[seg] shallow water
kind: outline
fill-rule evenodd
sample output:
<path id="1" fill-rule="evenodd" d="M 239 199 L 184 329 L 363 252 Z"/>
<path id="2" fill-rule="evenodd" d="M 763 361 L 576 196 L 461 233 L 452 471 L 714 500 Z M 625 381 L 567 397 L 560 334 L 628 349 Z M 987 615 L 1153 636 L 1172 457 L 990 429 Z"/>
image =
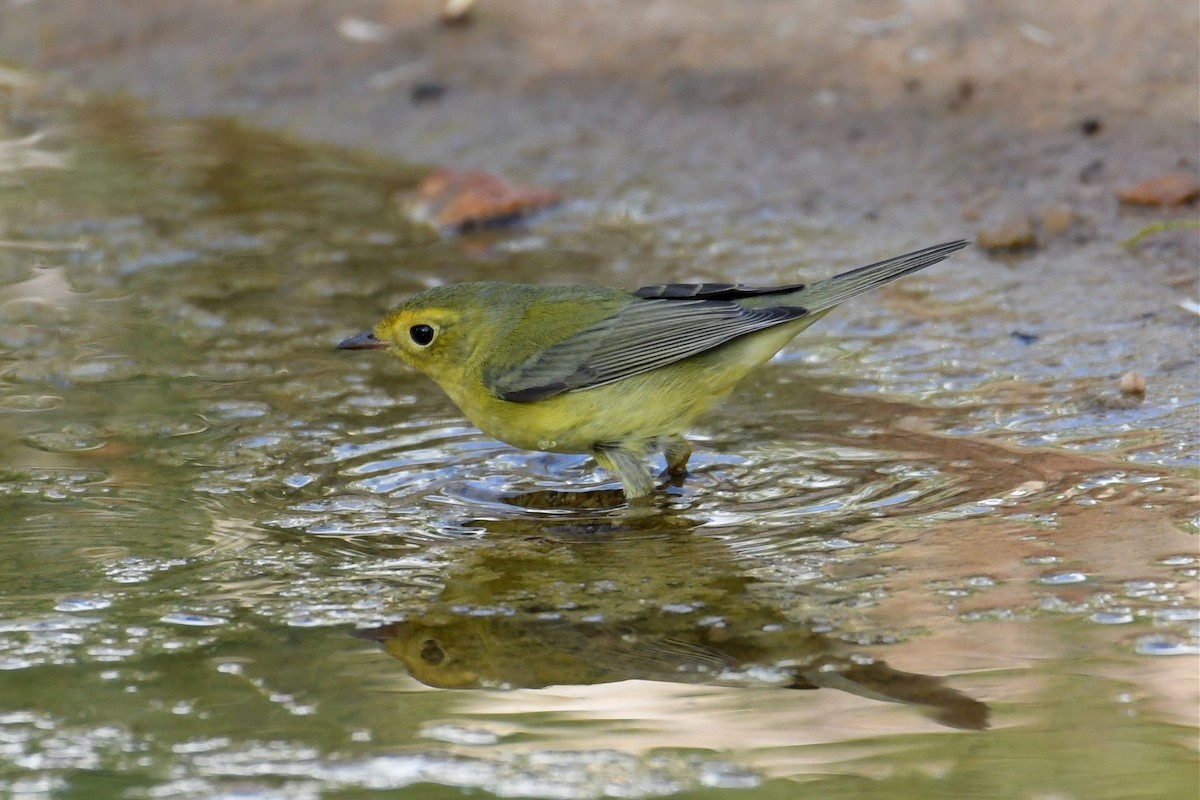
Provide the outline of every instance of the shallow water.
<path id="1" fill-rule="evenodd" d="M 403 796 L 688 797 L 820 797 L 1195 797 L 1198 600 L 1193 471 L 1195 390 L 1124 408 L 1087 375 L 1025 363 L 1011 320 L 983 305 L 969 275 L 980 256 L 829 318 L 756 376 L 697 431 L 692 475 L 646 509 L 626 509 L 614 480 L 584 457 L 519 452 L 467 426 L 433 385 L 386 358 L 331 349 L 398 299 L 433 283 L 490 277 L 552 282 L 654 283 L 746 256 L 762 281 L 767 251 L 790 255 L 785 220 L 741 221 L 737 234 L 719 229 L 721 210 L 567 206 L 524 229 L 454 241 L 405 224 L 392 199 L 424 170 L 244 129 L 228 121 L 154 122 L 121 103 L 74 104 L 53 95 L 8 108 L 9 153 L 0 183 L 0 791 L 16 797 L 367 797 L 402 788 Z M 827 231 L 815 246 L 845 254 L 849 246 Z"/>

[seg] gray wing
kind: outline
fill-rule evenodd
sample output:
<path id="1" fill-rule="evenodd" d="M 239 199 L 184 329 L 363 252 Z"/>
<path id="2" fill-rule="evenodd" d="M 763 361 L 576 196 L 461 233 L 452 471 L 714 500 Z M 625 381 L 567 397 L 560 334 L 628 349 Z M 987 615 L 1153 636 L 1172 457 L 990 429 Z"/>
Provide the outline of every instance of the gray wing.
<path id="1" fill-rule="evenodd" d="M 654 370 L 710 350 L 739 337 L 805 316 L 809 311 L 800 307 L 746 308 L 730 301 L 649 299 L 632 303 L 612 316 L 602 320 L 517 365 L 491 376 L 488 382 L 493 392 L 502 399 L 514 402 L 532 402 L 565 392 L 595 387 Z"/>

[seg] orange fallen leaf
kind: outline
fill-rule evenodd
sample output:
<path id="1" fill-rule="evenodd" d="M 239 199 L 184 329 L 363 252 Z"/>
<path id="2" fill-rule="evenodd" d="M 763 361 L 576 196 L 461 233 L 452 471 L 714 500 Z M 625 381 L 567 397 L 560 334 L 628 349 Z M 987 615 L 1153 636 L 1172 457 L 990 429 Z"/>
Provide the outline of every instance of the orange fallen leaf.
<path id="1" fill-rule="evenodd" d="M 496 176 L 483 172 L 439 169 L 428 176 L 412 195 L 407 196 L 403 202 L 404 213 L 413 221 L 433 226 L 443 230 L 462 231 L 477 227 L 505 224 L 560 202 L 563 195 L 549 188 L 511 184 Z"/>

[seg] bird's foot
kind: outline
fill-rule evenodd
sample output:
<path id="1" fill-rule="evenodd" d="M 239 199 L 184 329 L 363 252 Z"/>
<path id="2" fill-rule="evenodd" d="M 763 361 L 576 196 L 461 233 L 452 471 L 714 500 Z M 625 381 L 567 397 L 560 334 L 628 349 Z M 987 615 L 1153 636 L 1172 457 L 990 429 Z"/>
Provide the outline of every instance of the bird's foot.
<path id="1" fill-rule="evenodd" d="M 692 452 L 689 444 L 681 435 L 662 438 L 658 443 L 662 449 L 666 460 L 666 469 L 659 475 L 660 479 L 667 480 L 670 485 L 676 486 L 681 485 L 688 474 L 687 465 Z"/>

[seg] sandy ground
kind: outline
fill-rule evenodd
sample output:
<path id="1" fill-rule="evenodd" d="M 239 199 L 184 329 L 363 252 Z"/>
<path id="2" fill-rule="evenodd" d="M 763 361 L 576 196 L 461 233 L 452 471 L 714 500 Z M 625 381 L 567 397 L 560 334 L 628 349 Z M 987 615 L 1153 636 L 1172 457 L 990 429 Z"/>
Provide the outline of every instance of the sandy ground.
<path id="1" fill-rule="evenodd" d="M 992 194 L 1035 211 L 1042 202 L 1111 198 L 1115 187 L 1172 169 L 1196 170 L 1200 13 L 1192 2 L 966 2 L 962 0 L 858 0 L 842 3 L 766 0 L 751 5 L 713 0 L 616 0 L 570 3 L 524 0 L 482 3 L 467 28 L 439 27 L 436 2 L 264 0 L 258 2 L 151 0 L 134 4 L 97 0 L 7 0 L 0 10 L 0 57 L 24 66 L 67 73 L 77 86 L 144 97 L 167 115 L 233 113 L 310 136 L 389 151 L 411 161 L 471 165 L 508 173 L 584 183 L 595 193 L 617 192 L 625 182 L 651 179 L 665 190 L 722 193 L 732 188 L 769 197 L 797 196 L 887 225 L 894 199 L 914 196 L 952 223 L 969 200 L 986 207 Z"/>

